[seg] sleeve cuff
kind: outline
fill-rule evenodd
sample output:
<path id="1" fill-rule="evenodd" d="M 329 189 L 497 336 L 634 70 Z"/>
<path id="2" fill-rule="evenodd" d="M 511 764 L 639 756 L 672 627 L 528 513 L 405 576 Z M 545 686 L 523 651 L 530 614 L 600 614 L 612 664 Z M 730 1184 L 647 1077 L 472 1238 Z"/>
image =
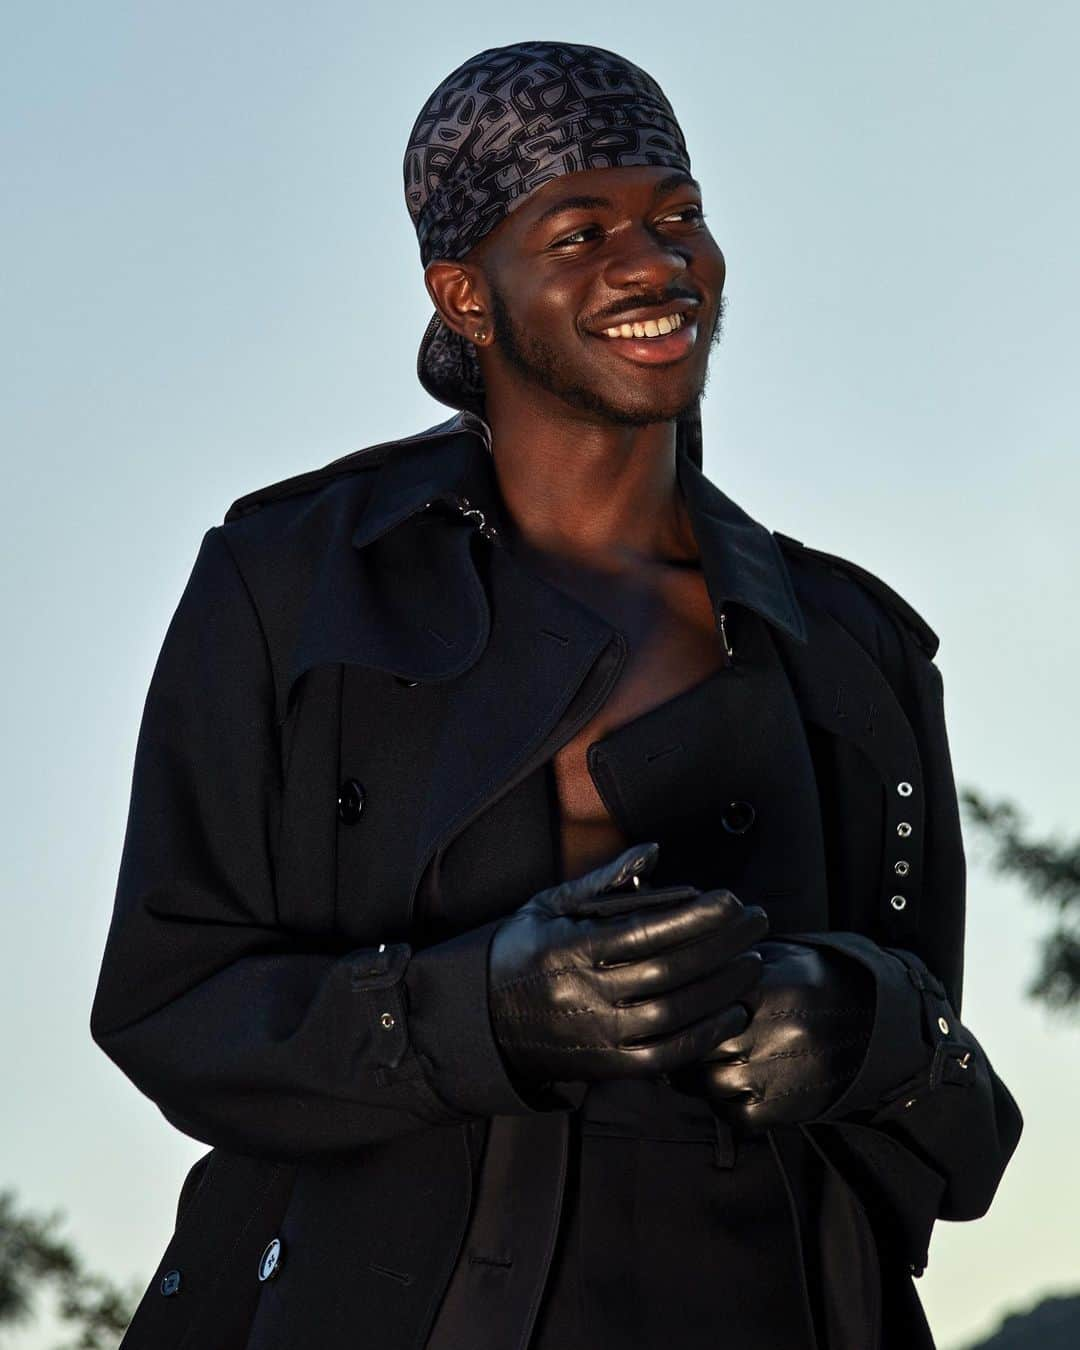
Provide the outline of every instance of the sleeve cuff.
<path id="1" fill-rule="evenodd" d="M 501 918 L 414 953 L 405 974 L 410 1038 L 424 1068 L 426 1081 L 440 1100 L 464 1117 L 541 1114 L 578 1108 L 588 1090 L 588 1083 L 520 1083 L 509 1074 L 491 1026 L 488 1003 L 488 951 Z"/>
<path id="2" fill-rule="evenodd" d="M 846 953 L 869 970 L 875 981 L 875 1012 L 865 1056 L 856 1076 L 842 1096 L 816 1119 L 822 1121 L 842 1120 L 864 1111 L 874 1111 L 898 1086 L 925 1072 L 935 1051 L 922 1032 L 923 1006 L 921 993 L 904 962 L 865 936 L 853 932 L 795 933 L 790 939 L 812 946 L 826 947 Z"/>

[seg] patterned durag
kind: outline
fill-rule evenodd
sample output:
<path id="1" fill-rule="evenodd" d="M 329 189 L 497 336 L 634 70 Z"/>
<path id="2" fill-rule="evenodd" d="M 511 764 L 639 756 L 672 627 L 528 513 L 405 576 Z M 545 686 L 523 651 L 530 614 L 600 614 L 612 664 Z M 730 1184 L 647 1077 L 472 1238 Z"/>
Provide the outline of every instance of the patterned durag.
<path id="1" fill-rule="evenodd" d="M 423 266 L 434 258 L 459 260 L 534 190 L 561 175 L 589 169 L 655 164 L 691 171 L 689 155 L 671 106 L 658 84 L 638 66 L 606 49 L 569 43 L 532 41 L 483 50 L 452 71 L 429 96 L 410 133 L 403 166 L 406 201 L 418 238 Z M 482 375 L 473 344 L 448 328 L 435 310 L 420 343 L 417 366 L 419 381 L 434 398 L 450 407 L 485 415 Z M 678 437 L 699 468 L 701 464 L 701 417 L 697 410 L 678 423 Z"/>

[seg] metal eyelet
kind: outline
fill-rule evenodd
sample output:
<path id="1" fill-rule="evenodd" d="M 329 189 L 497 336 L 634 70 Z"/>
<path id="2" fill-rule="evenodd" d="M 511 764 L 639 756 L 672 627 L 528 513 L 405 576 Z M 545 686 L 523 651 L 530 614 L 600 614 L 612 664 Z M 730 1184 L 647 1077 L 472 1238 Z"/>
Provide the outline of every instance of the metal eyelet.
<path id="1" fill-rule="evenodd" d="M 902 911 L 906 906 L 907 901 L 905 897 L 901 895 L 893 895 L 890 900 L 891 906 L 897 911 Z"/>
<path id="2" fill-rule="evenodd" d="M 910 822 L 902 821 L 897 824 L 896 831 L 897 835 L 902 838 L 909 837 L 913 831 Z"/>
<path id="3" fill-rule="evenodd" d="M 906 876 L 910 870 L 910 865 L 908 861 L 900 859 L 894 863 L 894 872 L 900 876 Z"/>

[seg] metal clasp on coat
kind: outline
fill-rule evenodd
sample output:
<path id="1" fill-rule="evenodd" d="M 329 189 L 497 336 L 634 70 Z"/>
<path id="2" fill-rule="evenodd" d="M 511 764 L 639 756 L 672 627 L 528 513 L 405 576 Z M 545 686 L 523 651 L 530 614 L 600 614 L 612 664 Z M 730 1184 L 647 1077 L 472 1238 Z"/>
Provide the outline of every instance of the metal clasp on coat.
<path id="1" fill-rule="evenodd" d="M 476 523 L 480 533 L 485 538 L 491 540 L 498 538 L 499 533 L 495 526 L 487 524 L 483 511 L 473 506 L 471 502 L 466 496 L 459 494 L 448 494 L 446 500 L 457 509 L 464 518 L 471 519 Z M 433 500 L 424 504 L 425 509 L 433 505 Z"/>
<path id="2" fill-rule="evenodd" d="M 487 539 L 493 539 L 498 537 L 498 531 L 494 526 L 487 524 L 484 514 L 479 508 L 473 506 L 466 496 L 458 495 L 455 500 L 460 511 L 465 518 L 472 518 L 477 524 L 480 534 Z"/>
<path id="3" fill-rule="evenodd" d="M 726 626 L 726 613 L 722 610 L 719 615 L 719 624 L 720 632 L 726 654 L 730 661 L 733 659 L 734 651 L 729 639 Z"/>
<path id="4" fill-rule="evenodd" d="M 498 539 L 498 532 L 494 525 L 488 525 L 479 506 L 474 506 L 469 498 L 459 496 L 454 499 L 459 511 L 468 520 L 473 520 L 477 523 L 477 527 L 485 539 Z"/>

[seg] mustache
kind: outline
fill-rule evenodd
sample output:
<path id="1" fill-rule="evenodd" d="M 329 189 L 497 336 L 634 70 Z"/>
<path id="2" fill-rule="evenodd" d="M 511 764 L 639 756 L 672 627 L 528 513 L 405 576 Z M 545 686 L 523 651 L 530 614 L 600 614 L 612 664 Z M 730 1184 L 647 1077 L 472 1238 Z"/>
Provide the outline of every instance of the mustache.
<path id="1" fill-rule="evenodd" d="M 599 314 L 589 321 L 591 325 L 602 326 L 614 326 L 622 321 L 622 316 L 644 307 L 661 307 L 675 301 L 688 301 L 698 305 L 702 303 L 701 298 L 695 293 L 680 289 L 666 292 L 660 295 L 642 295 L 631 300 L 623 300 L 619 311 Z"/>

